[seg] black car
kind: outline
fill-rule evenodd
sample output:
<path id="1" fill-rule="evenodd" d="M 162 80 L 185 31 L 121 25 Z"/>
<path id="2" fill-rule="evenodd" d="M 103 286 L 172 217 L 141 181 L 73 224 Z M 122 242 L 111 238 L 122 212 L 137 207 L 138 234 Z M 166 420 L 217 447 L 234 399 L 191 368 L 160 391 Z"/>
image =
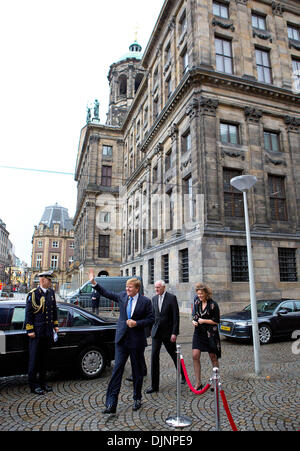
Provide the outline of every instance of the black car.
<path id="1" fill-rule="evenodd" d="M 291 337 L 294 331 L 298 331 L 300 336 L 300 300 L 286 299 L 275 299 L 271 300 L 257 300 L 257 310 L 259 334 L 260 343 L 265 344 L 269 343 L 273 337 L 278 337 L 282 336 Z M 238 339 L 252 339 L 251 305 L 247 305 L 242 311 L 225 314 L 221 316 L 219 327 L 220 334 L 229 337 Z"/>
<path id="2" fill-rule="evenodd" d="M 65 303 L 57 302 L 59 327 L 58 339 L 53 345 L 49 353 L 49 369 L 56 369 L 62 367 L 76 367 L 84 378 L 91 379 L 100 376 L 107 364 L 114 360 L 114 345 L 116 326 L 116 322 L 112 320 L 101 318 L 79 307 Z M 24 324 L 26 301 L 5 301 L 0 301 L 0 377 L 18 374 L 26 374 L 28 363 L 28 339 Z"/>

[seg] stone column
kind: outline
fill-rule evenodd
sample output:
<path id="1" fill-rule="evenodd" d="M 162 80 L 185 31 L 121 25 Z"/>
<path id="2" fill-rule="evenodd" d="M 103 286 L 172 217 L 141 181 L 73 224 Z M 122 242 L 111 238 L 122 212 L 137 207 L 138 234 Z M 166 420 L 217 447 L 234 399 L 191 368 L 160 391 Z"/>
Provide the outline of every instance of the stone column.
<path id="1" fill-rule="evenodd" d="M 219 103 L 217 99 L 205 98 L 201 96 L 199 100 L 199 104 L 201 135 L 201 145 L 199 149 L 201 162 L 201 169 L 199 175 L 205 183 L 203 183 L 203 193 L 205 197 L 204 203 L 205 207 L 205 224 L 212 226 L 221 225 L 220 194 L 223 190 L 222 183 L 220 185 L 219 175 L 219 162 L 217 148 L 217 125 L 216 112 Z"/>
<path id="2" fill-rule="evenodd" d="M 175 184 L 173 192 L 174 198 L 174 213 L 173 230 L 171 233 L 172 236 L 178 236 L 181 234 L 182 224 L 182 204 L 181 199 L 182 191 L 181 186 L 180 167 L 179 169 L 180 163 L 180 151 L 178 143 L 178 127 L 176 123 L 170 124 L 169 133 L 169 137 L 171 138 L 171 142 L 172 154 L 174 158 L 175 162 Z"/>
<path id="3" fill-rule="evenodd" d="M 300 145 L 300 118 L 290 117 L 292 116 L 285 116 L 285 122 L 287 131 L 289 147 L 291 166 L 291 171 L 292 183 L 294 187 L 296 197 L 295 208 L 293 208 L 293 214 L 295 219 L 297 232 L 300 232 L 300 173 L 300 151 L 299 153 Z"/>

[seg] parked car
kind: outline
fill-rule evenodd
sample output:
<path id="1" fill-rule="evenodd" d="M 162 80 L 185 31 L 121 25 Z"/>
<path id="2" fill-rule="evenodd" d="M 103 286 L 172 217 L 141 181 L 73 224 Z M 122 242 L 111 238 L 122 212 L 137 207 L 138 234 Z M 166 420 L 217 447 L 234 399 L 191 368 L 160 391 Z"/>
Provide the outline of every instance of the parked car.
<path id="1" fill-rule="evenodd" d="M 116 321 L 99 317 L 76 306 L 65 303 L 57 302 L 59 327 L 58 340 L 53 345 L 49 353 L 49 369 L 54 369 L 62 367 L 75 367 L 83 377 L 89 379 L 99 377 L 105 368 L 114 358 L 114 345 L 116 326 Z M 0 302 L 0 377 L 18 374 L 26 374 L 28 363 L 28 339 L 25 327 L 25 301 L 5 301 Z"/>
<path id="2" fill-rule="evenodd" d="M 72 296 L 68 297 L 68 302 L 78 305 L 84 308 L 91 308 L 92 304 L 91 297 L 92 299 L 92 287 L 91 283 L 87 280 L 80 288 L 74 292 Z M 101 276 L 103 277 L 95 277 L 96 282 L 102 285 L 106 290 L 118 293 L 126 290 L 126 283 L 129 278 L 135 277 L 142 281 L 140 277 L 135 276 L 119 277 Z M 99 307 L 110 309 L 111 307 L 118 308 L 118 304 L 103 296 L 100 297 Z M 143 285 L 142 283 L 141 292 L 143 295 Z"/>
<path id="3" fill-rule="evenodd" d="M 265 344 L 269 343 L 273 337 L 278 337 L 283 336 L 290 337 L 295 330 L 298 330 L 300 336 L 300 300 L 288 299 L 275 299 L 271 300 L 257 300 L 257 310 L 259 334 L 260 343 Z M 251 305 L 247 305 L 242 311 L 229 313 L 222 315 L 220 321 L 219 328 L 220 334 L 231 338 L 242 339 L 252 339 Z"/>

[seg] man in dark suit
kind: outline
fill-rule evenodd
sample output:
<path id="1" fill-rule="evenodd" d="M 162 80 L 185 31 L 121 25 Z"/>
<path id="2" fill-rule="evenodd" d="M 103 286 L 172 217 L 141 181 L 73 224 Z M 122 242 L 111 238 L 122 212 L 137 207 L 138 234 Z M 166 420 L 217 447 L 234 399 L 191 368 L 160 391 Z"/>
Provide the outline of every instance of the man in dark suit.
<path id="1" fill-rule="evenodd" d="M 120 313 L 116 331 L 115 344 L 115 363 L 112 376 L 107 389 L 106 398 L 106 409 L 102 412 L 107 414 L 116 412 L 117 403 L 125 365 L 130 356 L 133 380 L 133 397 L 134 401 L 133 408 L 134 411 L 140 409 L 141 405 L 143 377 L 144 375 L 144 352 L 146 344 L 145 327 L 151 327 L 154 321 L 151 300 L 139 293 L 141 285 L 140 279 L 134 278 L 126 281 L 126 292 L 116 293 L 110 292 L 106 290 L 100 285 L 96 284 L 94 271 L 90 270 L 89 277 L 94 289 L 98 291 L 101 295 L 118 303 Z"/>
<path id="2" fill-rule="evenodd" d="M 155 316 L 155 322 L 152 328 L 151 336 L 152 340 L 151 369 L 151 386 L 146 391 L 146 393 L 159 392 L 160 364 L 160 350 L 163 343 L 165 347 L 172 359 L 177 369 L 176 339 L 179 333 L 179 310 L 176 296 L 166 291 L 165 282 L 161 280 L 156 282 L 155 285 L 156 296 L 152 298 L 153 307 Z M 182 383 L 186 382 L 181 368 Z"/>
<path id="3" fill-rule="evenodd" d="M 57 309 L 54 290 L 51 287 L 53 271 L 39 273 L 39 286 L 31 291 L 28 295 L 26 301 L 25 319 L 26 329 L 29 340 L 29 355 L 28 380 L 31 392 L 40 395 L 52 391 L 51 387 L 47 385 L 45 381 L 47 356 L 48 352 L 53 344 L 53 333 L 59 331 L 58 326 Z"/>

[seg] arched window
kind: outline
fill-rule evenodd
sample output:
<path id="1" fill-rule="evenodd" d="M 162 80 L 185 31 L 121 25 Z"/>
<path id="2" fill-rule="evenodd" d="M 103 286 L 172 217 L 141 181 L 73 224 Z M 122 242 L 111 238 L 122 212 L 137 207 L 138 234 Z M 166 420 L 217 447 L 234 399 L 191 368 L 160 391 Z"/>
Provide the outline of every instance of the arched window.
<path id="1" fill-rule="evenodd" d="M 119 79 L 119 92 L 120 96 L 126 96 L 127 94 L 127 77 L 125 75 L 121 75 Z"/>

